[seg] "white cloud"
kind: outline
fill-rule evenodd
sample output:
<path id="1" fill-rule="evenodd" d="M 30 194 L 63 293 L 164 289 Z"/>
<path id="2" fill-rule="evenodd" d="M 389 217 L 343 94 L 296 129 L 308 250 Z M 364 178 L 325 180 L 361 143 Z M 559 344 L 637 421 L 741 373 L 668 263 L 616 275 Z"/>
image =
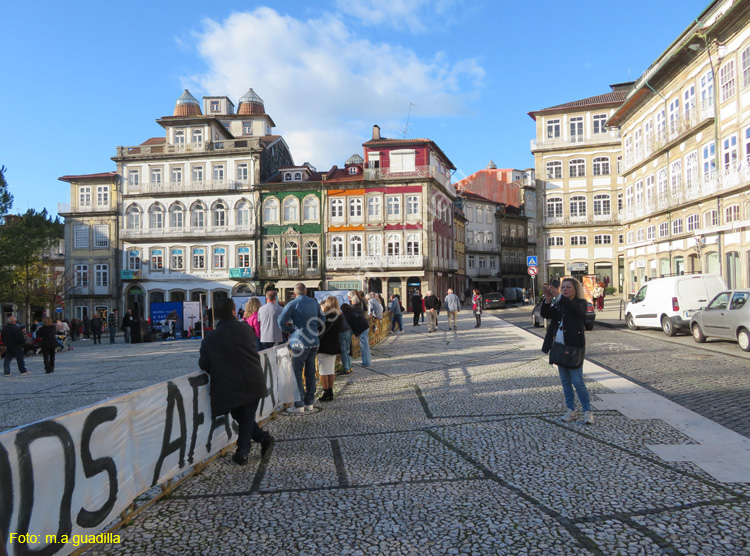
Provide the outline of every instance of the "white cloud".
<path id="1" fill-rule="evenodd" d="M 336 6 L 338 10 L 357 19 L 366 26 L 377 26 L 386 25 L 393 28 L 418 33 L 424 32 L 435 26 L 446 26 L 450 24 L 452 18 L 445 18 L 447 14 L 458 9 L 464 0 L 336 0 Z"/>
<path id="2" fill-rule="evenodd" d="M 412 50 L 401 46 L 374 42 L 355 36 L 338 16 L 326 15 L 318 19 L 302 20 L 280 14 L 269 8 L 260 8 L 248 13 L 235 13 L 222 22 L 206 20 L 204 30 L 197 34 L 197 51 L 209 67 L 205 72 L 186 78 L 186 86 L 193 87 L 198 94 L 228 94 L 235 102 L 250 86 L 264 99 L 266 109 L 278 125 L 276 132 L 284 135 L 296 162 L 308 161 L 322 169 L 341 163 L 353 152 L 361 152 L 361 143 L 368 139 L 372 124 L 378 123 L 386 134 L 402 126 L 411 103 L 415 103 L 418 117 L 439 117 L 465 113 L 467 99 L 476 96 L 485 72 L 473 59 L 450 61 L 445 54 L 437 52 L 428 60 L 421 58 Z"/>

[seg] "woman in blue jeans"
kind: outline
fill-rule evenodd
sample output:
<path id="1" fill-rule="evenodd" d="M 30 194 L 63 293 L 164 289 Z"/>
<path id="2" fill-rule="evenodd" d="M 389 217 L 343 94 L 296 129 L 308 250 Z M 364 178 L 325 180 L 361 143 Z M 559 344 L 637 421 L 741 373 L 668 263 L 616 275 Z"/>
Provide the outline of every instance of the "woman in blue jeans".
<path id="1" fill-rule="evenodd" d="M 543 318 L 551 319 L 542 348 L 543 353 L 549 353 L 554 343 L 561 343 L 567 346 L 585 348 L 585 320 L 588 303 L 584 297 L 581 283 L 573 278 L 565 278 L 559 290 L 554 282 L 543 291 L 545 297 L 540 313 Z M 582 365 L 574 368 L 557 365 L 563 389 L 567 411 L 562 418 L 563 422 L 574 422 L 578 417 L 575 404 L 575 393 L 582 407 L 584 424 L 593 424 L 593 415 L 591 410 L 589 393 L 583 379 Z"/>

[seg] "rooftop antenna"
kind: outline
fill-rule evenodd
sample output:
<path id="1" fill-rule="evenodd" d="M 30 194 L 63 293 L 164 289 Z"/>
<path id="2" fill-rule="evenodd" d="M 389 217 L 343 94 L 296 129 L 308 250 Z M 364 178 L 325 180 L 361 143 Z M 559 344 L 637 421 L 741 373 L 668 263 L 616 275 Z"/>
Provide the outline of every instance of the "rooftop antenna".
<path id="1" fill-rule="evenodd" d="M 412 107 L 416 107 L 416 105 L 415 104 L 410 102 L 410 104 L 406 122 L 406 124 L 401 134 L 402 134 L 404 139 L 405 139 L 409 131 L 409 123 Z"/>

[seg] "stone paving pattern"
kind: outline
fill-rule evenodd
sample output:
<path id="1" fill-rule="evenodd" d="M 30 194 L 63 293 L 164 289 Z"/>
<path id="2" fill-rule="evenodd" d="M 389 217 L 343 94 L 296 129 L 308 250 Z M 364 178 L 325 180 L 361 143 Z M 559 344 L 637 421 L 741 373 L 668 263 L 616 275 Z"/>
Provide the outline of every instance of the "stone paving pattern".
<path id="1" fill-rule="evenodd" d="M 586 428 L 579 422 L 564 424 L 557 419 L 564 410 L 557 372 L 518 329 L 495 319 L 486 319 L 483 327 L 475 331 L 471 315 L 462 311 L 458 332 L 426 333 L 426 327 L 406 326 L 407 334 L 393 336 L 374 349 L 373 370 L 357 368 L 351 376 L 336 379 L 336 399 L 305 415 L 280 415 L 266 426 L 278 441 L 263 461 L 255 447 L 248 466 L 238 467 L 227 457 L 220 457 L 166 498 L 140 514 L 121 534 L 122 544 L 98 547 L 88 554 L 127 555 L 372 555 L 463 554 L 492 555 L 750 555 L 750 490 L 747 485 L 719 483 L 692 464 L 663 462 L 647 448 L 647 444 L 692 444 L 692 440 L 659 420 L 631 420 L 614 411 L 596 411 L 596 424 Z M 591 398 L 610 391 L 590 380 Z"/>

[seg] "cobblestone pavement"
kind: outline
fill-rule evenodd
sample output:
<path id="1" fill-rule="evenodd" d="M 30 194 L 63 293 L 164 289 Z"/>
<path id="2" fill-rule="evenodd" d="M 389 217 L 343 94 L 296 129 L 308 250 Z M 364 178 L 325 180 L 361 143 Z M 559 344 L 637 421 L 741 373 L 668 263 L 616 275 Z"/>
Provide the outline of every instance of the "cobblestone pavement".
<path id="1" fill-rule="evenodd" d="M 702 554 L 716 556 L 750 554 L 750 489 L 747 484 L 720 482 L 689 461 L 669 462 L 657 457 L 649 445 L 696 446 L 696 441 L 660 419 L 632 419 L 614 410 L 597 411 L 594 426 L 560 422 L 562 394 L 556 371 L 546 363 L 536 338 L 497 319 L 487 318 L 482 328 L 474 329 L 471 314 L 463 311 L 457 332 L 426 333 L 426 327 L 407 327 L 404 335 L 394 335 L 374 350 L 373 370 L 357 368 L 351 376 L 336 381 L 336 399 L 305 415 L 281 415 L 267 425 L 278 441 L 262 461 L 256 447 L 247 466 L 235 466 L 228 457 L 220 457 L 165 499 L 146 509 L 123 531 L 121 544 L 98 547 L 89 554 L 126 555 L 423 555 L 625 555 Z M 595 405 L 617 396 L 617 378 L 601 370 L 615 380 L 587 381 Z"/>
<path id="2" fill-rule="evenodd" d="M 713 342 L 705 344 L 696 344 L 689 335 L 668 338 L 660 331 L 630 331 L 626 329 L 613 329 L 595 325 L 594 330 L 586 333 L 588 359 L 693 411 L 745 436 L 750 437 L 750 355 L 741 351 L 735 342 Z M 530 308 L 519 308 L 514 310 L 492 314 L 543 337 L 544 329 L 531 327 Z"/>

